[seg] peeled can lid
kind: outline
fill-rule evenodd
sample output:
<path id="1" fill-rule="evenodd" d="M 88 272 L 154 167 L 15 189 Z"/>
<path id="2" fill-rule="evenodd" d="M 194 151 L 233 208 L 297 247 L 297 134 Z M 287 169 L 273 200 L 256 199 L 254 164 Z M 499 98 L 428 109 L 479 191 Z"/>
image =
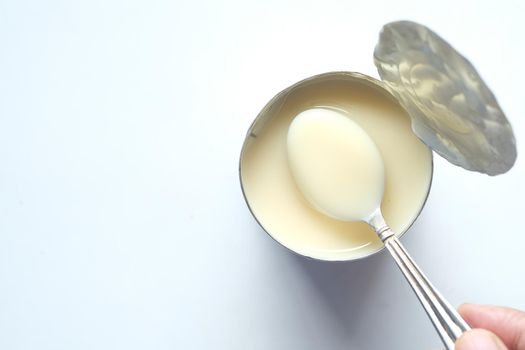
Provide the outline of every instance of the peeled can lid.
<path id="1" fill-rule="evenodd" d="M 513 166 L 517 155 L 512 128 L 498 104 L 493 94 L 481 78 L 471 63 L 434 32 L 422 25 L 407 21 L 391 22 L 384 26 L 374 52 L 374 60 L 380 76 L 388 88 L 410 115 L 412 120 L 412 127 L 417 136 L 436 152 L 452 163 L 466 169 L 493 175 L 505 173 Z"/>

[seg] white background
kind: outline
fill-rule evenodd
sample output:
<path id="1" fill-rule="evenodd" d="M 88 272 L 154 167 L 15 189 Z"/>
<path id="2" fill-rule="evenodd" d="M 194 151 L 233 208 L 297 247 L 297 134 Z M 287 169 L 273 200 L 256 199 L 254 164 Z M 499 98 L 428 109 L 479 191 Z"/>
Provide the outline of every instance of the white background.
<path id="1" fill-rule="evenodd" d="M 381 26 L 391 20 L 410 19 L 430 26 L 471 59 L 494 92 L 512 124 L 518 141 L 518 161 L 510 173 L 494 178 L 464 171 L 436 157 L 434 183 L 426 208 L 403 242 L 429 276 L 454 305 L 471 302 L 502 304 L 525 309 L 523 198 L 525 194 L 525 114 L 523 57 L 524 3 L 499 1 L 320 1 L 50 1 L 0 0 L 0 348 L 4 350 L 27 349 L 361 349 L 437 349 L 442 345 L 411 291 L 386 252 L 358 262 L 334 264 L 309 261 L 293 255 L 272 241 L 257 225 L 244 204 L 238 181 L 238 157 L 245 132 L 257 113 L 272 96 L 285 87 L 310 75 L 335 70 L 355 71 L 377 76 L 371 55 Z"/>

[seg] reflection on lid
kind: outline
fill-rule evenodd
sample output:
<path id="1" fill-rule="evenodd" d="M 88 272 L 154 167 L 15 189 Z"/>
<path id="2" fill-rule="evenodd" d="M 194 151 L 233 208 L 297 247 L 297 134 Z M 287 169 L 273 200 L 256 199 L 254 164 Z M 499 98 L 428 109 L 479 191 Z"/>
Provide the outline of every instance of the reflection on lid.
<path id="1" fill-rule="evenodd" d="M 413 130 L 428 146 L 452 163 L 471 170 L 493 175 L 504 173 L 512 167 L 516 158 L 515 139 L 510 125 L 492 93 L 483 81 L 472 64 L 435 33 L 426 27 L 413 22 L 401 21 L 387 24 L 383 27 L 374 54 L 374 59 L 381 78 L 411 116 Z"/>

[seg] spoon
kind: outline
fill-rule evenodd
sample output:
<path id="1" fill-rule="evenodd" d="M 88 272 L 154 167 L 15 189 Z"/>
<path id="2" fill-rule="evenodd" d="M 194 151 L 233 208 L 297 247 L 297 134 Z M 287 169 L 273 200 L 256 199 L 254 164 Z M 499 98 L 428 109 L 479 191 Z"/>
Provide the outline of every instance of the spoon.
<path id="1" fill-rule="evenodd" d="M 384 244 L 412 288 L 448 350 L 453 350 L 455 341 L 470 327 L 465 321 L 434 287 L 409 255 L 390 227 L 386 223 L 381 211 L 381 203 L 384 191 L 385 171 L 381 154 L 373 140 L 359 125 L 340 112 L 324 108 L 313 108 L 302 112 L 294 118 L 288 130 L 287 141 L 288 160 L 294 180 L 306 199 L 315 209 L 332 218 L 343 221 L 363 221 L 370 225 Z"/>

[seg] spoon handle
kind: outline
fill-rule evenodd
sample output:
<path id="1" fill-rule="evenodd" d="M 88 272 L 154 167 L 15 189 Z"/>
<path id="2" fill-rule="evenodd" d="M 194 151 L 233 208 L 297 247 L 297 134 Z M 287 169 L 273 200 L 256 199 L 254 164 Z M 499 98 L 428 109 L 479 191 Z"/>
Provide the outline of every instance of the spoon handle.
<path id="1" fill-rule="evenodd" d="M 415 293 L 448 350 L 454 350 L 454 343 L 464 332 L 471 329 L 464 319 L 458 313 L 443 297 L 430 282 L 413 260 L 396 236 L 393 233 L 389 228 L 382 234 L 383 242 Z"/>

